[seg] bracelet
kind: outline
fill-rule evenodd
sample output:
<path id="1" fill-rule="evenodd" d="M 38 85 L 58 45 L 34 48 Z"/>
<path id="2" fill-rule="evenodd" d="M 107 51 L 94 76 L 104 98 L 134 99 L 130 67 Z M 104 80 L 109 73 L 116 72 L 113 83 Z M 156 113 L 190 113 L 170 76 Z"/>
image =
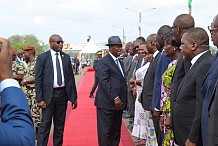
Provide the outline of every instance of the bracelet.
<path id="1" fill-rule="evenodd" d="M 160 117 L 164 117 L 164 115 L 160 115 Z"/>
<path id="2" fill-rule="evenodd" d="M 135 85 L 136 83 L 136 79 L 134 83 Z"/>

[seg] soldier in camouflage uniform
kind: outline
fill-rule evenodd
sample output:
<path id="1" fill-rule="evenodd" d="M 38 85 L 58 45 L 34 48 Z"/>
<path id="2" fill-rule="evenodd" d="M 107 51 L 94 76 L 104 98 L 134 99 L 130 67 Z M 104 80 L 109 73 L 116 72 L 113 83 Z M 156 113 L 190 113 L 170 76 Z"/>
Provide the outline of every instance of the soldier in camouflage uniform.
<path id="1" fill-rule="evenodd" d="M 35 65 L 36 61 L 35 54 L 35 48 L 33 46 L 29 46 L 29 47 L 24 48 L 25 53 L 24 56 L 25 61 L 29 62 L 28 63 L 27 71 L 26 75 L 21 83 L 22 86 L 26 86 L 26 94 L 28 103 L 30 107 L 30 110 L 32 115 L 33 121 L 35 126 L 36 134 L 37 135 L 39 125 L 41 121 L 41 113 L 40 109 L 37 105 L 36 99 L 35 86 Z"/>
<path id="2" fill-rule="evenodd" d="M 25 70 L 23 66 L 22 62 L 20 62 L 16 61 L 16 55 L 17 55 L 15 50 L 12 50 L 12 56 L 13 54 L 12 58 L 13 62 L 12 63 L 12 70 L 14 79 L 16 79 L 20 84 L 23 79 L 23 75 L 24 77 Z"/>

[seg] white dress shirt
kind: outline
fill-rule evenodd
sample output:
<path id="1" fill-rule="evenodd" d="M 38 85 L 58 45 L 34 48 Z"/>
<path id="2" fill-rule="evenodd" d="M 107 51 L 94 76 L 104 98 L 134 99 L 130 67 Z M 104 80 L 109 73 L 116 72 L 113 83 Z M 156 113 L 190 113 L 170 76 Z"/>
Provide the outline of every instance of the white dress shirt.
<path id="1" fill-rule="evenodd" d="M 199 57 L 200 59 L 200 55 L 201 56 L 209 50 L 205 50 L 207 51 L 202 52 L 194 57 L 195 58 L 192 58 L 191 62 L 191 66 L 190 69 L 198 59 Z"/>
<path id="2" fill-rule="evenodd" d="M 6 88 L 11 87 L 15 87 L 20 88 L 20 86 L 16 80 L 14 79 L 7 79 L 3 80 L 0 84 L 0 93 Z"/>
<path id="3" fill-rule="evenodd" d="M 65 85 L 64 79 L 63 66 L 61 57 L 62 57 L 60 53 L 61 52 L 56 52 L 51 49 L 50 50 L 52 58 L 54 73 L 54 79 L 53 88 L 55 88 L 64 87 Z M 60 87 L 57 83 L 57 74 L 56 59 L 56 53 L 60 54 L 58 56 L 58 57 L 60 64 L 62 79 L 62 84 Z"/>
<path id="4" fill-rule="evenodd" d="M 109 53 L 115 62 L 119 67 L 118 67 L 120 70 L 124 78 L 124 74 L 121 66 L 119 61 L 118 60 L 118 65 L 116 61 L 118 58 L 117 58 L 112 54 L 109 52 Z"/>

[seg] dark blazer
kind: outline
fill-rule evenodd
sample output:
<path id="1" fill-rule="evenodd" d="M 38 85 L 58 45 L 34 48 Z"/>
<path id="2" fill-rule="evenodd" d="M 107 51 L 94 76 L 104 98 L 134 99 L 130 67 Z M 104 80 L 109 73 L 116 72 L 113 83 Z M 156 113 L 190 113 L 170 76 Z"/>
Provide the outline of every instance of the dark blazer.
<path id="1" fill-rule="evenodd" d="M 152 104 L 152 99 L 154 83 L 155 75 L 156 68 L 158 60 L 160 56 L 161 52 L 158 52 L 158 53 L 153 60 L 152 60 L 144 78 L 143 86 L 142 97 L 142 105 L 145 110 L 150 111 Z"/>
<path id="2" fill-rule="evenodd" d="M 14 87 L 9 87 L 5 89 L 4 89 L 1 94 L 1 100 L 2 102 L 1 107 L 2 109 L 0 127 L 0 145 L 5 146 L 16 146 L 14 145 L 21 146 L 34 146 L 35 144 L 35 139 L 34 126 L 28 103 L 27 104 L 26 97 L 20 88 Z"/>
<path id="3" fill-rule="evenodd" d="M 203 144 L 204 146 L 209 145 L 215 145 L 215 139 L 217 139 L 218 141 L 218 132 L 216 135 L 215 132 L 218 131 L 218 127 L 216 125 L 217 121 L 213 121 L 218 119 L 215 119 L 218 110 L 217 107 L 217 93 L 215 97 L 215 92 L 217 87 L 218 71 L 218 65 L 217 67 L 218 62 L 218 58 L 216 56 L 216 58 L 211 66 L 210 70 L 209 71 L 202 87 L 202 92 L 204 99 L 203 103 L 202 112 L 201 124 L 202 130 Z M 208 124 L 208 119 L 210 123 L 210 125 L 208 125 Z M 209 111 L 209 115 L 211 116 L 208 116 L 208 109 Z M 206 138 L 207 140 L 207 145 L 206 142 Z M 208 131 L 207 133 L 207 129 L 208 127 Z M 218 144 L 217 142 L 216 144 Z"/>
<path id="4" fill-rule="evenodd" d="M 190 69 L 182 81 L 179 87 L 177 92 L 177 96 L 175 102 L 173 120 L 174 126 L 174 130 L 176 142 L 177 144 L 182 146 L 185 145 L 186 140 L 188 139 L 192 142 L 196 143 L 198 145 L 202 145 L 201 130 L 201 115 L 203 99 L 203 96 L 201 92 L 201 87 L 205 77 L 211 65 L 214 58 L 211 54 L 209 50 L 198 58 L 198 59 Z"/>
<path id="5" fill-rule="evenodd" d="M 162 51 L 161 54 L 161 55 L 158 61 L 155 73 L 154 87 L 153 91 L 152 104 L 152 109 L 156 108 L 156 109 L 160 110 L 160 105 L 161 93 L 162 77 L 163 73 L 167 70 L 169 63 L 172 62 L 172 58 L 170 57 L 166 57 Z"/>
<path id="6" fill-rule="evenodd" d="M 185 75 L 188 71 L 191 65 L 191 61 L 189 60 L 184 60 L 183 57 L 182 53 L 180 53 L 177 63 L 175 71 L 173 75 L 172 84 L 171 82 L 170 98 L 170 102 L 172 103 L 171 106 L 171 113 L 173 116 L 174 110 L 174 103 L 177 95 L 177 91 L 179 87 L 179 86 L 183 79 Z"/>
<path id="7" fill-rule="evenodd" d="M 138 56 L 138 61 L 136 65 L 135 72 L 137 70 L 141 67 L 142 61 L 143 58 L 139 55 Z"/>
<path id="8" fill-rule="evenodd" d="M 112 110 L 116 110 L 115 104 L 114 103 L 114 99 L 118 96 L 121 100 L 123 104 L 123 110 L 126 105 L 127 91 L 127 86 L 125 77 L 124 77 L 113 59 L 110 55 L 111 54 L 108 54 L 100 60 L 98 64 L 97 76 L 99 80 L 98 88 L 95 99 L 95 105 L 99 108 L 107 109 Z M 120 61 L 121 66 L 125 76 L 125 74 L 124 67 L 122 62 Z"/>
<path id="9" fill-rule="evenodd" d="M 218 117 L 217 113 L 218 111 L 218 80 L 216 80 L 216 83 L 214 89 L 213 87 L 213 92 L 212 99 L 209 106 L 208 119 L 208 123 L 206 139 L 206 146 L 217 146 L 218 144 L 218 123 L 217 125 Z"/>
<path id="10" fill-rule="evenodd" d="M 37 58 L 35 69 L 35 80 L 36 98 L 37 102 L 44 101 L 45 101 L 47 105 L 49 105 L 51 101 L 53 93 L 53 92 L 54 72 L 52 59 L 50 50 L 46 52 L 39 55 Z M 64 72 L 65 85 L 66 93 L 67 91 L 68 100 L 74 103 L 77 98 L 77 94 L 74 76 L 70 59 L 70 57 L 69 55 L 64 53 L 65 52 L 61 52 L 62 63 Z"/>

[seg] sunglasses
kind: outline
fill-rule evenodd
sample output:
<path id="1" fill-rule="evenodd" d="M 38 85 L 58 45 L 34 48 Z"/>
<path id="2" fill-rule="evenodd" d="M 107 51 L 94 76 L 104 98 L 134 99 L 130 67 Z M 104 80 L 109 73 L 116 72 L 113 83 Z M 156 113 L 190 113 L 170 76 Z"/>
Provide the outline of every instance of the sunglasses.
<path id="1" fill-rule="evenodd" d="M 56 42 L 58 44 L 62 43 L 63 45 L 64 43 L 64 41 L 60 40 L 58 41 L 53 41 L 51 42 Z"/>
<path id="2" fill-rule="evenodd" d="M 208 30 L 209 30 L 211 34 L 214 30 L 216 30 L 218 26 L 215 26 L 211 27 L 213 26 L 208 26 Z"/>

